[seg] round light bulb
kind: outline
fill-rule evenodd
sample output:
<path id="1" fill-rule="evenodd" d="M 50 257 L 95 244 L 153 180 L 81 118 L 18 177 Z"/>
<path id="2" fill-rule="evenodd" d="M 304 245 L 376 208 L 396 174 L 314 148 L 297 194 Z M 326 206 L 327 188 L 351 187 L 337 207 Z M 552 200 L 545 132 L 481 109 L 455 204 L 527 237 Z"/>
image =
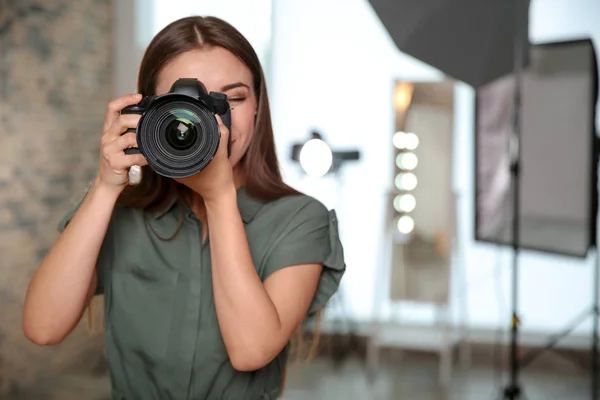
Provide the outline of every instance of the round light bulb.
<path id="1" fill-rule="evenodd" d="M 405 139 L 404 137 L 405 144 L 405 148 L 409 150 L 414 150 L 418 147 L 419 143 L 419 139 L 417 135 L 414 133 L 410 132 L 405 134 Z"/>
<path id="2" fill-rule="evenodd" d="M 410 191 L 415 189 L 417 185 L 417 177 L 412 173 L 401 173 L 396 176 L 395 181 L 396 188 L 400 190 Z"/>
<path id="3" fill-rule="evenodd" d="M 333 158 L 332 152 L 329 146 L 322 139 L 311 139 L 304 144 L 299 155 L 299 161 L 306 174 L 313 177 L 322 177 L 331 169 Z"/>
<path id="4" fill-rule="evenodd" d="M 409 170 L 413 170 L 418 165 L 418 161 L 417 156 L 413 153 L 400 153 L 396 158 L 396 165 L 401 169 Z"/>
<path id="5" fill-rule="evenodd" d="M 414 222 L 413 218 L 407 215 L 406 215 L 399 217 L 397 224 L 398 231 L 403 234 L 408 234 L 413 231 L 414 227 Z"/>
<path id="6" fill-rule="evenodd" d="M 394 106 L 396 110 L 402 112 L 407 109 L 411 102 L 413 89 L 411 85 L 406 83 L 397 84 L 394 90 L 393 99 Z"/>
<path id="7" fill-rule="evenodd" d="M 414 150 L 418 147 L 419 143 L 418 136 L 414 133 L 408 132 L 410 133 L 399 131 L 394 134 L 392 139 L 394 147 L 398 149 L 405 150 Z"/>
<path id="8" fill-rule="evenodd" d="M 394 199 L 393 204 L 396 211 L 401 212 L 410 212 L 414 210 L 416 206 L 416 201 L 415 197 L 411 194 L 403 194 L 397 195 Z"/>

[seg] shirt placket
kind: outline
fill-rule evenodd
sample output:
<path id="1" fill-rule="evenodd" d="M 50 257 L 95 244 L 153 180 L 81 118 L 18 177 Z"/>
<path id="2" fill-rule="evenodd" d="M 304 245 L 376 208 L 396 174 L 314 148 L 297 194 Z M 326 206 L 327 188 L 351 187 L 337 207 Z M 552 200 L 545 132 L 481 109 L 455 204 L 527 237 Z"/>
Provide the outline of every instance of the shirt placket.
<path id="1" fill-rule="evenodd" d="M 185 218 L 187 218 L 186 224 L 189 243 L 197 243 L 198 245 L 189 246 L 191 251 L 189 265 L 185 267 L 187 272 L 182 276 L 190 277 L 187 280 L 187 290 L 182 290 L 179 294 L 184 302 L 180 303 L 185 311 L 185 315 L 181 325 L 175 328 L 180 330 L 180 338 L 178 359 L 174 365 L 174 370 L 178 371 L 179 377 L 174 377 L 178 382 L 178 398 L 184 399 L 188 399 L 193 390 L 193 374 L 198 334 L 197 334 L 200 324 L 202 285 L 201 273 L 203 248 L 202 243 L 202 225 L 192 213 Z"/>

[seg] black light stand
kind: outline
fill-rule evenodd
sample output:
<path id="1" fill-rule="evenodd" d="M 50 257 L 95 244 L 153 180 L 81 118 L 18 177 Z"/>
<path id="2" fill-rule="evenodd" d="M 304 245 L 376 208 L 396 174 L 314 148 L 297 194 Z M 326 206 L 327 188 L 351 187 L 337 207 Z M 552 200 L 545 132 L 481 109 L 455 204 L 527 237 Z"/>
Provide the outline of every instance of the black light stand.
<path id="1" fill-rule="evenodd" d="M 360 158 L 360 152 L 356 150 L 346 151 L 334 151 L 332 148 L 332 156 L 333 156 L 331 168 L 327 173 L 333 173 L 338 172 L 341 166 L 344 162 L 353 161 L 358 161 Z M 305 143 L 297 143 L 292 146 L 290 157 L 293 161 L 298 162 L 300 153 Z M 323 138 L 322 134 L 315 130 L 313 130 L 310 135 L 310 139 L 317 139 L 325 141 Z"/>
<path id="2" fill-rule="evenodd" d="M 600 388 L 598 379 L 600 374 L 599 341 L 600 303 L 599 304 L 600 290 L 600 245 L 598 242 L 598 236 L 594 233 L 595 241 L 590 248 L 594 250 L 593 281 L 593 294 L 592 306 L 581 313 L 564 329 L 558 334 L 551 336 L 547 344 L 542 348 L 524 356 L 521 362 L 521 368 L 529 365 L 545 351 L 553 349 L 558 342 L 564 337 L 570 334 L 573 330 L 587 319 L 591 313 L 592 319 L 592 333 L 590 369 L 591 395 L 591 400 L 598 400 L 600 395 Z M 595 189 L 597 194 L 598 188 L 598 177 L 597 172 L 600 165 L 600 140 L 596 134 L 593 151 L 594 155 L 594 159 L 592 165 L 595 166 L 594 175 Z M 597 196 L 594 196 L 592 207 L 593 211 L 591 214 L 598 220 L 600 210 L 598 206 Z M 597 91 L 595 91 L 595 98 L 597 95 Z"/>
<path id="3" fill-rule="evenodd" d="M 600 311 L 599 305 L 600 287 L 600 259 L 598 242 L 598 238 L 596 235 L 595 253 L 594 278 L 593 291 L 593 302 L 592 311 L 593 315 L 592 340 L 591 378 L 591 390 L 592 400 L 598 400 L 599 394 L 598 376 L 600 367 L 598 357 L 598 327 Z M 598 169 L 600 159 L 598 151 L 598 138 L 596 135 L 595 161 L 594 165 Z M 598 219 L 598 205 L 595 203 L 596 209 L 595 218 Z M 598 190 L 598 185 L 596 185 L 596 190 Z"/>
<path id="4" fill-rule="evenodd" d="M 514 102 L 511 139 L 509 145 L 511 164 L 510 168 L 512 184 L 512 200 L 513 204 L 512 215 L 512 247 L 513 251 L 512 266 L 512 307 L 510 353 L 510 381 L 501 394 L 502 398 L 508 400 L 516 400 L 524 398 L 521 387 L 518 381 L 519 370 L 518 349 L 519 320 L 518 313 L 518 259 L 520 248 L 520 167 L 521 150 L 520 146 L 521 136 L 521 113 L 523 54 L 524 50 L 519 39 L 521 35 L 520 29 L 527 24 L 521 24 L 519 20 L 520 14 L 516 13 L 515 17 L 517 18 L 515 32 L 514 57 L 514 69 L 515 79 Z"/>
<path id="5" fill-rule="evenodd" d="M 544 347 L 525 356 L 519 364 L 517 352 L 512 348 L 516 348 L 516 335 L 514 335 L 511 344 L 511 384 L 505 388 L 504 393 L 505 399 L 518 399 L 521 392 L 517 379 L 519 369 L 531 364 L 536 359 L 545 351 L 553 349 L 558 342 L 564 337 L 568 335 L 591 315 L 592 317 L 592 332 L 591 355 L 590 371 L 591 389 L 591 400 L 598 400 L 600 393 L 599 381 L 598 380 L 600 372 L 600 362 L 598 353 L 599 349 L 599 332 L 600 306 L 599 302 L 600 292 L 600 256 L 598 240 L 596 235 L 596 243 L 590 248 L 594 248 L 593 283 L 593 299 L 591 308 L 586 310 L 580 314 L 564 329 L 560 333 L 553 335 Z M 598 167 L 600 162 L 600 155 L 597 150 L 600 148 L 600 141 L 596 138 L 594 165 Z M 599 218 L 597 201 L 594 207 L 595 211 L 593 214 L 597 220 Z M 513 314 L 513 322 L 519 319 L 515 319 L 516 311 Z M 513 325 L 513 330 L 518 329 Z M 515 280 L 513 277 L 513 285 Z"/>
<path id="6" fill-rule="evenodd" d="M 522 88 L 523 50 L 518 39 L 520 35 L 519 28 L 524 25 L 517 21 L 517 28 L 515 46 L 515 72 L 514 108 L 512 125 L 513 129 L 509 148 L 511 160 L 512 196 L 513 207 L 512 218 L 512 247 L 513 251 L 512 266 L 512 297 L 511 332 L 509 362 L 510 373 L 509 382 L 500 394 L 500 398 L 507 400 L 521 400 L 526 398 L 519 382 L 519 375 L 520 369 L 529 364 L 544 351 L 553 348 L 561 338 L 567 335 L 572 331 L 591 314 L 593 319 L 591 351 L 590 377 L 591 383 L 591 400 L 598 400 L 600 395 L 598 377 L 600 370 L 598 328 L 600 316 L 600 254 L 597 232 L 591 232 L 595 240 L 590 245 L 590 249 L 594 249 L 595 254 L 593 280 L 593 299 L 591 309 L 583 312 L 564 330 L 551 338 L 545 347 L 528 355 L 520 363 L 518 351 L 519 328 L 518 301 L 518 259 L 520 248 L 520 184 L 521 134 Z M 593 144 L 593 165 L 595 169 L 592 174 L 591 182 L 594 186 L 595 191 L 593 197 L 591 214 L 598 220 L 598 169 L 600 165 L 600 140 L 596 134 Z M 596 103 L 598 92 L 598 82 L 595 78 L 594 103 Z M 594 55 L 594 73 L 597 74 L 597 63 Z M 596 229 L 596 224 L 590 224 Z"/>
<path id="7" fill-rule="evenodd" d="M 340 323 L 345 325 L 343 328 L 334 330 L 334 339 L 331 345 L 331 355 L 333 360 L 334 366 L 340 367 L 343 361 L 349 357 L 354 353 L 357 355 L 363 354 L 360 348 L 360 341 L 358 335 L 358 330 L 347 315 L 345 294 L 344 287 L 340 287 L 336 295 L 342 314 L 342 318 L 333 323 L 339 327 Z M 344 151 L 335 150 L 331 149 L 332 155 L 332 162 L 327 174 L 333 174 L 338 182 L 342 180 L 340 172 L 342 165 L 347 162 L 358 161 L 360 158 L 360 152 L 356 150 Z M 322 134 L 316 130 L 311 130 L 309 138 L 305 142 L 293 144 L 291 150 L 290 159 L 295 162 L 300 162 L 300 154 L 304 145 L 308 140 L 317 139 L 326 142 Z"/>

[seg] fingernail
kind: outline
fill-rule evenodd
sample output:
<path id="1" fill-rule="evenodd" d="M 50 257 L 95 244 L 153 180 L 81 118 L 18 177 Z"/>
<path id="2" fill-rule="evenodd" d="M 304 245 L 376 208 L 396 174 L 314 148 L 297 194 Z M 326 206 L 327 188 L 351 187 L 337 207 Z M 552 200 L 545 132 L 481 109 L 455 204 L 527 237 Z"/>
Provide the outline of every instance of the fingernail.
<path id="1" fill-rule="evenodd" d="M 137 99 L 141 99 L 142 95 L 140 94 L 134 94 L 134 98 Z"/>

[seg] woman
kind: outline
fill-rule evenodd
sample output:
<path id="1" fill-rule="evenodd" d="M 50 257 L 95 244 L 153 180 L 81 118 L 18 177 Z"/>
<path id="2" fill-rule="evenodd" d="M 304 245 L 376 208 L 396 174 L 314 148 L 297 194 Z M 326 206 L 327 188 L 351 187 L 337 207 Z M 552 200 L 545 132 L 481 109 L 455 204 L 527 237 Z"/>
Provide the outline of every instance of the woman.
<path id="1" fill-rule="evenodd" d="M 24 305 L 24 332 L 31 341 L 41 345 L 54 345 L 63 341 L 75 327 L 94 294 L 105 294 L 105 337 L 114 399 L 276 399 L 281 388 L 290 339 L 305 318 L 323 307 L 337 289 L 345 266 L 334 213 L 312 198 L 300 194 L 283 183 L 278 168 L 264 76 L 254 49 L 236 29 L 219 19 L 194 17 L 180 19 L 163 29 L 150 44 L 141 63 L 138 86 L 141 95 L 165 94 L 179 77 L 199 78 L 209 91 L 225 91 L 232 107 L 231 133 L 220 123 L 222 137 L 217 155 L 203 171 L 189 178 L 172 180 L 153 174 L 143 156 L 124 154 L 124 149 L 137 146 L 134 133 L 123 133 L 136 126 L 139 116 L 119 114 L 122 108 L 140 101 L 140 95 L 127 95 L 110 102 L 101 141 L 101 158 L 98 174 L 83 200 L 59 223 L 60 236 L 39 267 L 30 284 Z M 137 186 L 128 185 L 128 169 L 134 165 L 143 165 L 142 180 Z M 226 156 L 228 135 L 232 137 L 231 157 Z"/>

